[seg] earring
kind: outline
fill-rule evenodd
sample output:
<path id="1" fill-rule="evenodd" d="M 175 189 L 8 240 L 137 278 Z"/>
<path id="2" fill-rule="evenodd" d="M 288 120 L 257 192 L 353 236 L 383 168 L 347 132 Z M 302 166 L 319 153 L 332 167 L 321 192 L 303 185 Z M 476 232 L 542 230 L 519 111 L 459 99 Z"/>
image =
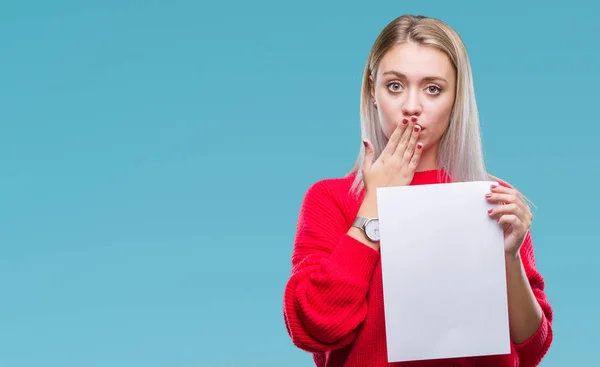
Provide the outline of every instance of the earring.
<path id="1" fill-rule="evenodd" d="M 375 107 L 377 108 L 377 103 L 374 99 L 373 102 L 372 102 Z"/>

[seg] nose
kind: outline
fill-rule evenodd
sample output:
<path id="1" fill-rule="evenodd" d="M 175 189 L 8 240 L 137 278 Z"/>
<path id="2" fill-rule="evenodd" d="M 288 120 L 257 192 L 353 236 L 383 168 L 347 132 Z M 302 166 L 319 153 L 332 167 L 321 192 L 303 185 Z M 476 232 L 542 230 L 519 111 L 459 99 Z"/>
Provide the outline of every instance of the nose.
<path id="1" fill-rule="evenodd" d="M 405 94 L 406 98 L 402 106 L 402 112 L 406 117 L 413 116 L 419 116 L 422 110 L 422 107 L 418 91 L 416 90 L 410 90 Z"/>

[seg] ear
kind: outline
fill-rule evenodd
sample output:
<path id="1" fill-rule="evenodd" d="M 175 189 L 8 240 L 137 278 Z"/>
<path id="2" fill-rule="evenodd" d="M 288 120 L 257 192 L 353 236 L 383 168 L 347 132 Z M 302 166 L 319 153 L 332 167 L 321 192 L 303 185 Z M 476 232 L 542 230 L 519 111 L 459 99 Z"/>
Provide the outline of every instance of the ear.
<path id="1" fill-rule="evenodd" d="M 371 96 L 372 100 L 375 100 L 375 90 L 374 92 L 375 86 L 375 81 L 373 75 L 370 75 L 369 77 L 369 81 Z"/>

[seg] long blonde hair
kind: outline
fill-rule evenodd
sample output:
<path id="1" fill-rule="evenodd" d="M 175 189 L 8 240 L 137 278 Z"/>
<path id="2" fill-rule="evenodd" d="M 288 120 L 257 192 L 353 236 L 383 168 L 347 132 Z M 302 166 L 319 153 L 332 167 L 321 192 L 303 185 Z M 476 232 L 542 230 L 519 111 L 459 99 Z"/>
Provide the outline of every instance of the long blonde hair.
<path id="1" fill-rule="evenodd" d="M 444 52 L 450 59 L 456 72 L 456 96 L 448 128 L 440 140 L 437 159 L 438 167 L 449 175 L 453 182 L 459 182 L 498 179 L 487 173 L 484 161 L 480 133 L 480 126 L 469 59 L 464 45 L 458 34 L 447 24 L 437 19 L 421 16 L 403 15 L 390 22 L 380 33 L 370 51 L 364 71 L 362 82 L 360 111 L 362 139 L 368 139 L 373 144 L 375 160 L 380 155 L 388 140 L 380 126 L 377 112 L 371 101 L 371 87 L 369 77 L 375 77 L 381 60 L 388 50 L 398 43 L 409 42 L 433 46 Z M 356 191 L 363 188 L 362 175 L 362 168 L 364 157 L 364 147 L 361 142 L 360 152 L 355 164 L 347 175 L 356 174 L 351 190 Z"/>

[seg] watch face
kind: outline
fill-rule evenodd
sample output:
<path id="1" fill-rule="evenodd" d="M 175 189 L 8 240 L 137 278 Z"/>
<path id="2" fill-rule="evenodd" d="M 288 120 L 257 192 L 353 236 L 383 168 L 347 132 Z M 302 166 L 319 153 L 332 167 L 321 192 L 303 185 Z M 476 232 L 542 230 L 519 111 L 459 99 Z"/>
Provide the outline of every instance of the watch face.
<path id="1" fill-rule="evenodd" d="M 365 227 L 365 233 L 370 240 L 373 241 L 379 241 L 380 239 L 379 227 L 379 223 L 377 219 L 373 219 L 368 222 Z"/>

